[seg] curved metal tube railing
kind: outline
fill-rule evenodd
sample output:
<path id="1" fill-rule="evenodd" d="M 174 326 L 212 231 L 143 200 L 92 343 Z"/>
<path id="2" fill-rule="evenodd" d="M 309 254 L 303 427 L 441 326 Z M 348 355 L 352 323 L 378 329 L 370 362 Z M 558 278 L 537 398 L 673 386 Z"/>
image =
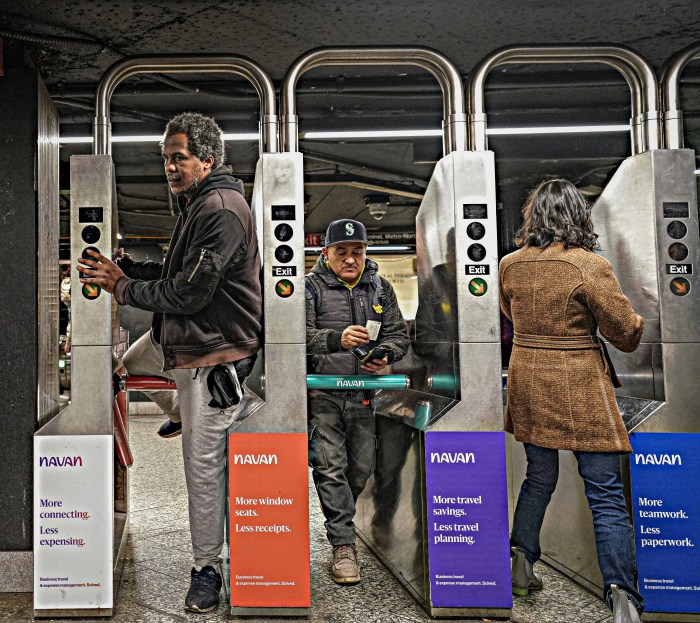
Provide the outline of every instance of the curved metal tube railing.
<path id="1" fill-rule="evenodd" d="M 298 152 L 298 122 L 295 91 L 298 80 L 305 72 L 317 67 L 332 65 L 411 65 L 420 67 L 428 71 L 439 81 L 443 94 L 443 151 L 445 155 L 453 151 L 464 151 L 466 147 L 466 116 L 463 87 L 461 77 L 454 64 L 441 54 L 431 49 L 422 47 L 362 47 L 350 48 L 322 48 L 308 52 L 295 61 L 285 77 L 281 93 L 282 152 Z"/>
<path id="2" fill-rule="evenodd" d="M 681 50 L 667 61 L 663 68 L 660 82 L 663 101 L 664 121 L 664 146 L 668 149 L 680 149 L 684 147 L 683 132 L 683 118 L 680 106 L 680 75 L 688 63 L 700 58 L 700 43 L 695 43 Z"/>
<path id="3" fill-rule="evenodd" d="M 276 111 L 275 89 L 271 79 L 261 67 L 251 60 L 237 55 L 196 54 L 192 55 L 158 55 L 139 57 L 130 57 L 117 62 L 107 69 L 98 86 L 95 105 L 95 117 L 93 129 L 93 155 L 110 154 L 111 130 L 109 107 L 111 97 L 117 85 L 128 77 L 138 74 L 148 74 L 160 72 L 175 73 L 234 73 L 247 79 L 252 83 L 259 95 L 261 104 L 260 119 L 260 149 L 265 152 L 274 153 L 278 152 L 278 119 Z"/>
<path id="4" fill-rule="evenodd" d="M 476 66 L 469 77 L 467 89 L 467 109 L 469 113 L 469 124 L 470 150 L 483 151 L 487 149 L 484 85 L 488 73 L 497 65 L 519 63 L 600 63 L 613 67 L 623 75 L 631 90 L 631 138 L 633 154 L 660 147 L 660 127 L 658 83 L 655 74 L 647 62 L 636 52 L 623 46 L 601 45 L 589 45 L 553 46 L 511 46 L 494 51 Z"/>

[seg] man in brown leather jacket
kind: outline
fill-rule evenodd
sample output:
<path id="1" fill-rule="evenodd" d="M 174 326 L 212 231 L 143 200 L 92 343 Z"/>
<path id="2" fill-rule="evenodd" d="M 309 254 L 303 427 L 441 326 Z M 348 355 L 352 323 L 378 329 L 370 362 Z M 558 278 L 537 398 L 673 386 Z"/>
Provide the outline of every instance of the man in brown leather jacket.
<path id="1" fill-rule="evenodd" d="M 94 283 L 113 294 L 118 303 L 154 312 L 152 330 L 134 343 L 124 356 L 124 365 L 129 374 L 166 376 L 176 382 L 177 392 L 153 392 L 149 395 L 169 417 L 158 432 L 163 437 L 183 436 L 183 452 L 189 504 L 194 564 L 185 607 L 194 612 L 207 612 L 217 607 L 222 580 L 218 568 L 224 535 L 226 433 L 233 422 L 242 391 L 240 384 L 250 371 L 260 344 L 262 301 L 260 282 L 260 261 L 252 214 L 243 196 L 243 184 L 232 176 L 230 167 L 223 166 L 225 156 L 221 130 L 213 119 L 194 113 L 183 113 L 173 118 L 166 127 L 162 148 L 167 182 L 177 201 L 180 213 L 164 263 L 135 262 L 119 249 L 116 262 L 94 252 L 93 259 L 78 260 L 84 283 Z M 232 392 L 223 403 L 214 381 L 222 375 L 231 381 Z"/>

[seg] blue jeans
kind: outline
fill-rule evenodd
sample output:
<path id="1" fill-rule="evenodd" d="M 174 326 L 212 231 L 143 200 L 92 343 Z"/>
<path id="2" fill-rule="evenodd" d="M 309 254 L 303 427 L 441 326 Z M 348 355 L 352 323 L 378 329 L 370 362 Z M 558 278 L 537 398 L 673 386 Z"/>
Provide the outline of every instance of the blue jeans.
<path id="1" fill-rule="evenodd" d="M 329 541 L 334 546 L 355 543 L 355 503 L 372 473 L 375 462 L 375 419 L 372 404 L 362 404 L 361 400 L 346 400 L 342 391 L 338 393 L 314 391 L 309 394 L 309 463 L 312 468 L 313 477 L 325 518 L 325 525 Z"/>
<path id="2" fill-rule="evenodd" d="M 578 470 L 584 482 L 585 492 L 593 518 L 598 560 L 604 582 L 604 592 L 606 605 L 611 608 L 610 584 L 615 584 L 625 591 L 641 613 L 643 600 L 637 589 L 637 571 L 634 535 L 626 507 L 620 471 L 620 455 L 612 453 L 574 452 L 578 465 Z M 545 448 L 526 443 L 527 471 L 516 506 L 510 545 L 522 548 L 529 562 L 533 564 L 541 557 L 540 533 L 546 510 L 557 483 L 559 470 L 559 459 L 558 450 Z"/>

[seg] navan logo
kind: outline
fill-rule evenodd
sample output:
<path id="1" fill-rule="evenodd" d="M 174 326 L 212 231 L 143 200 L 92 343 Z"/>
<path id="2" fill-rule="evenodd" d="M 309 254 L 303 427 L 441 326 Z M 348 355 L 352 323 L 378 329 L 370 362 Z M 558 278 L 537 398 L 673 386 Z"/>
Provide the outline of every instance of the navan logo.
<path id="1" fill-rule="evenodd" d="M 468 452 L 446 453 L 448 452 L 432 452 L 430 455 L 430 459 L 431 463 L 475 463 L 475 457 L 474 453 Z"/>
<path id="2" fill-rule="evenodd" d="M 680 454 L 675 454 L 671 455 L 667 454 L 635 454 L 635 464 L 650 465 L 682 465 L 682 460 Z"/>
<path id="3" fill-rule="evenodd" d="M 251 454 L 234 454 L 234 464 L 245 464 L 258 465 L 262 464 L 267 465 L 278 465 L 278 458 L 276 454 L 261 454 L 257 455 Z"/>
<path id="4" fill-rule="evenodd" d="M 83 467 L 83 460 L 81 456 L 72 456 L 74 457 L 66 456 L 52 456 L 50 457 L 44 456 L 39 457 L 39 467 Z"/>

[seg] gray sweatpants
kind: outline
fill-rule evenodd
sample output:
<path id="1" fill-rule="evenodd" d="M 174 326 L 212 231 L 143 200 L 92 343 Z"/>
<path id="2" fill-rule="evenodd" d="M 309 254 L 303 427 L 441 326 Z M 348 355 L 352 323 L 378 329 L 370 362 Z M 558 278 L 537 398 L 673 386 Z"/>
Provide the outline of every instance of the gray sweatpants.
<path id="1" fill-rule="evenodd" d="M 188 499 L 191 536 L 195 566 L 216 565 L 220 560 L 220 554 L 224 543 L 225 495 L 226 435 L 235 418 L 237 406 L 224 410 L 208 406 L 211 396 L 207 387 L 206 378 L 212 367 L 196 369 L 174 369 L 164 372 L 162 351 L 149 332 L 135 342 L 124 355 L 124 366 L 129 375 L 162 376 L 174 380 L 178 391 L 155 391 L 146 393 L 173 421 L 182 421 L 182 444 Z"/>

